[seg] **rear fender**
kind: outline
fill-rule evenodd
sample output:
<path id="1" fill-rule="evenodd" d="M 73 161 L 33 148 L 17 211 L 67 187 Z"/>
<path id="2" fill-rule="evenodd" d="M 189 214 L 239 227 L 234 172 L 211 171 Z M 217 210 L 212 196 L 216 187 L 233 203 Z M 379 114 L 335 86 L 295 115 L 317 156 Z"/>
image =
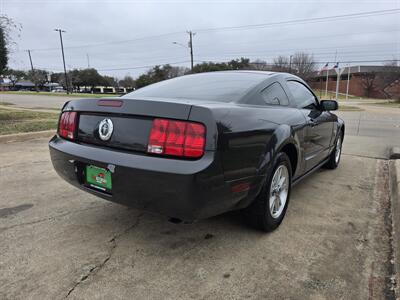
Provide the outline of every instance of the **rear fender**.
<path id="1" fill-rule="evenodd" d="M 299 138 L 297 134 L 290 126 L 286 125 L 279 125 L 274 132 L 266 148 L 266 152 L 263 158 L 264 158 L 260 163 L 259 170 L 259 174 L 264 176 L 268 175 L 271 170 L 273 166 L 273 162 L 278 153 L 282 151 L 282 150 L 286 145 L 291 144 L 295 146 L 297 153 L 297 165 L 293 168 L 299 171 L 299 165 L 301 164 L 300 155 L 301 150 L 299 146 L 300 142 Z"/>

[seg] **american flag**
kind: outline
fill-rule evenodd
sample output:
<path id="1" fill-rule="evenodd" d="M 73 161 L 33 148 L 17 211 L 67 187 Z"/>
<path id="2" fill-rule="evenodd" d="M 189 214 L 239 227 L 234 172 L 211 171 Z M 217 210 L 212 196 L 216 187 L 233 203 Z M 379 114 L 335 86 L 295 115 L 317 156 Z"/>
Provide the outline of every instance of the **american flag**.
<path id="1" fill-rule="evenodd" d="M 320 74 L 324 71 L 328 70 L 329 68 L 328 67 L 329 63 L 328 62 L 319 70 L 318 74 Z"/>

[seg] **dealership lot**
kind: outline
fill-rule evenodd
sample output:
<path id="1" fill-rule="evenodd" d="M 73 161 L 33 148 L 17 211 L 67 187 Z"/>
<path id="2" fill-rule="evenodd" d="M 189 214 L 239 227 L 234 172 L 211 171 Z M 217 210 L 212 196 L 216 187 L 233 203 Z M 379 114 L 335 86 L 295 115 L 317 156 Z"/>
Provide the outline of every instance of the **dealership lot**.
<path id="1" fill-rule="evenodd" d="M 178 299 L 198 298 L 207 299 L 242 299 L 380 299 L 393 297 L 390 279 L 393 273 L 390 223 L 388 224 L 390 211 L 388 146 L 398 144 L 399 136 L 397 112 L 372 108 L 362 112 L 340 112 L 348 124 L 341 165 L 334 171 L 322 169 L 294 187 L 287 215 L 280 229 L 267 235 L 244 226 L 239 213 L 231 213 L 190 224 L 178 225 L 167 222 L 166 218 L 128 208 L 96 198 L 72 187 L 59 178 L 52 168 L 45 138 L 21 142 L 0 144 L 0 241 L 0 299 L 57 299 L 66 298 L 85 299 L 89 298 Z M 382 128 L 378 131 L 367 130 L 368 126 Z"/>

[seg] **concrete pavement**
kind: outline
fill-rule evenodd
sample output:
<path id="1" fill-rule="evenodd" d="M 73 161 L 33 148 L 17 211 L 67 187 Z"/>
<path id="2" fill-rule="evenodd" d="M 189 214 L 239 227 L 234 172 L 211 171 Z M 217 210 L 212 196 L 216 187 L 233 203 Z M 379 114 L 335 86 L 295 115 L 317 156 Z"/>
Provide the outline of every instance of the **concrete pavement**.
<path id="1" fill-rule="evenodd" d="M 60 179 L 53 170 L 49 158 L 46 138 L 1 145 L 0 188 L 1 192 L 0 211 L 0 299 L 59 299 L 63 298 L 82 299 L 199 299 L 283 299 L 384 299 L 385 295 L 390 295 L 391 257 L 390 234 L 386 226 L 386 218 L 390 209 L 387 185 L 388 175 L 388 161 L 349 154 L 343 155 L 340 167 L 336 171 L 321 170 L 295 187 L 286 217 L 281 227 L 271 234 L 260 233 L 244 225 L 238 213 L 231 213 L 188 225 L 177 225 L 167 222 L 166 218 L 142 212 L 104 201 L 74 188 Z M 378 153 L 369 153 L 370 157 L 382 155 Z"/>

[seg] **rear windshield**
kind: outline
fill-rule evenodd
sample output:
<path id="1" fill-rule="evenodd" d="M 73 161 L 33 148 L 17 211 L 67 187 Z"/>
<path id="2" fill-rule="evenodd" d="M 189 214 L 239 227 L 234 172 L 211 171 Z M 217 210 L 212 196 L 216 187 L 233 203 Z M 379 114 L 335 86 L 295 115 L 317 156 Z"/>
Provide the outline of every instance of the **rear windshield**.
<path id="1" fill-rule="evenodd" d="M 240 73 L 214 72 L 216 73 L 193 74 L 159 82 L 139 89 L 124 96 L 124 98 L 152 97 L 159 98 L 171 98 L 186 99 L 207 100 L 225 102 L 234 102 L 238 100 L 250 89 L 265 79 L 266 74 L 246 73 Z"/>

